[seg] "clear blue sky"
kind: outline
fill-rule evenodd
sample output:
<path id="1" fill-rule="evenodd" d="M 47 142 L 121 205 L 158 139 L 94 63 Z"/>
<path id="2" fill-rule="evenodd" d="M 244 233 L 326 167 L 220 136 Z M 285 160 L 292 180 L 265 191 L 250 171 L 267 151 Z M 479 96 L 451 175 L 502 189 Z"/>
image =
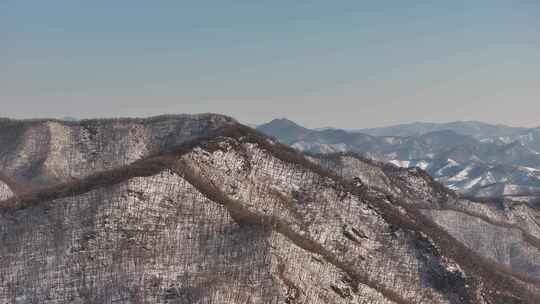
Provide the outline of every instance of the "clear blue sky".
<path id="1" fill-rule="evenodd" d="M 348 128 L 358 128 L 414 121 L 479 120 L 529 126 L 540 124 L 540 0 L 414 1 L 279 1 L 275 0 L 209 1 L 84 1 L 80 0 L 46 1 L 0 0 L 0 116 L 23 117 L 47 117 L 144 116 L 166 113 L 218 112 L 233 116 L 244 122 L 260 123 L 276 117 L 287 117 L 311 127 L 332 126 Z"/>

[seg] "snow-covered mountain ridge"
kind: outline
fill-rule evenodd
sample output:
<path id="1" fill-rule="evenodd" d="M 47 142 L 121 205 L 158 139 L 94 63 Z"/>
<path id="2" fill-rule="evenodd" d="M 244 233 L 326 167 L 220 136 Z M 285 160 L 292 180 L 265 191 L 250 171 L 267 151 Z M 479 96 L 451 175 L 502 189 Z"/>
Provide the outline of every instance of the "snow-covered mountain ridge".
<path id="1" fill-rule="evenodd" d="M 418 167 L 425 170 L 437 180 L 461 194 L 472 197 L 490 197 L 511 196 L 521 200 L 530 199 L 540 193 L 540 178 L 537 170 L 540 170 L 540 129 L 517 128 L 474 122 L 458 122 L 446 124 L 433 124 L 421 123 L 384 128 L 349 131 L 335 129 L 315 130 L 307 129 L 285 119 L 281 119 L 259 126 L 258 130 L 287 144 L 298 150 L 310 153 L 324 153 L 355 152 L 375 160 L 388 162 L 401 167 Z M 371 134 L 359 133 L 363 131 Z"/>
<path id="2" fill-rule="evenodd" d="M 2 153 L 0 195 L 0 302 L 13 303 L 262 303 L 477 304 L 531 304 L 540 301 L 540 233 L 536 210 L 527 204 L 479 203 L 460 199 L 420 169 L 403 169 L 365 159 L 353 154 L 306 156 L 228 118 L 217 115 L 154 118 L 147 120 L 99 120 L 82 123 L 67 123 L 55 121 L 13 122 L 2 133 L 5 139 Z"/>

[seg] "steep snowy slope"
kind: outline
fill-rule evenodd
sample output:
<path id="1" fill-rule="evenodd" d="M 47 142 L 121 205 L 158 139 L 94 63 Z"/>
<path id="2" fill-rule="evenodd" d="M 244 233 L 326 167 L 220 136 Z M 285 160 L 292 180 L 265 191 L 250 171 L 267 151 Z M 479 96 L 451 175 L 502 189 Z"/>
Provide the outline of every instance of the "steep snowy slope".
<path id="1" fill-rule="evenodd" d="M 369 163 L 356 166 L 365 171 L 357 178 L 352 166 L 340 171 L 343 177 L 326 170 L 309 159 L 240 125 L 221 129 L 221 136 L 212 135 L 113 170 L 89 174 L 85 177 L 0 202 L 0 255 L 0 300 L 11 303 L 383 303 L 536 303 L 540 292 L 536 281 L 484 258 L 438 226 L 410 201 L 423 197 L 423 207 L 428 208 L 452 194 L 431 186 L 421 171 L 411 174 L 400 171 L 389 174 L 387 168 Z M 388 187 L 369 187 L 369 183 Z"/>
<path id="2" fill-rule="evenodd" d="M 433 180 L 425 171 L 418 169 L 401 169 L 388 165 L 376 163 L 353 154 L 339 154 L 337 155 L 323 155 L 312 158 L 318 163 L 350 180 L 358 178 L 364 182 L 366 186 L 381 189 L 388 193 L 401 198 L 409 204 L 420 210 L 454 237 L 482 256 L 510 268 L 514 271 L 526 276 L 540 278 L 540 212 L 534 204 L 509 200 L 497 200 L 489 199 L 479 202 L 471 201 L 458 198 L 455 194 Z"/>

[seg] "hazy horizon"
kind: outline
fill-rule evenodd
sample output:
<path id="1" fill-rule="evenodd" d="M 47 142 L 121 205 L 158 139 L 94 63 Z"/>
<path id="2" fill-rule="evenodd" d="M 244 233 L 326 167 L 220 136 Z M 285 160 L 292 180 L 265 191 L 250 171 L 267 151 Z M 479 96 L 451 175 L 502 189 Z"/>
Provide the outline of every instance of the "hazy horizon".
<path id="1" fill-rule="evenodd" d="M 82 2 L 63 0 L 54 2 L 6 0 L 0 4 L 0 116 L 15 118 L 72 117 L 143 117 L 164 114 L 213 112 L 232 116 L 244 123 L 259 124 L 284 116 L 308 128 L 333 127 L 347 129 L 372 128 L 419 121 L 444 122 L 473 120 L 513 126 L 536 127 L 540 125 L 540 72 L 540 4 L 536 1 L 443 1 L 435 3 L 422 1 L 386 2 L 343 1 L 338 4 L 325 1 L 279 1 L 255 3 L 243 1 L 180 3 L 176 1 L 102 1 Z"/>
<path id="2" fill-rule="evenodd" d="M 493 123 L 476 120 L 460 120 L 436 122 L 430 121 L 413 121 L 394 124 L 371 127 L 371 126 L 348 128 L 341 128 L 330 125 L 325 125 L 322 121 L 320 126 L 307 126 L 287 117 L 275 117 L 259 123 L 252 123 L 248 121 L 243 121 L 233 116 L 223 113 L 201 112 L 199 113 L 164 113 L 155 115 L 143 116 L 108 116 L 86 117 L 64 116 L 52 117 L 54 116 L 34 117 L 29 117 L 17 118 L 5 116 L 0 116 L 0 119 L 31 120 L 49 119 L 54 120 L 64 120 L 68 121 L 72 120 L 76 121 L 88 119 L 111 119 L 134 118 L 149 118 L 159 116 L 168 115 L 199 114 L 210 114 L 225 115 L 237 120 L 239 122 L 249 126 L 256 127 L 276 120 L 285 119 L 293 122 L 303 127 L 311 129 L 336 129 L 351 130 L 351 131 L 363 129 L 373 129 L 389 127 L 393 127 L 401 125 L 420 124 L 440 124 L 463 123 L 481 123 L 498 126 L 520 128 L 540 128 L 540 125 L 532 126 L 530 127 L 526 126 L 502 124 L 503 123 Z"/>

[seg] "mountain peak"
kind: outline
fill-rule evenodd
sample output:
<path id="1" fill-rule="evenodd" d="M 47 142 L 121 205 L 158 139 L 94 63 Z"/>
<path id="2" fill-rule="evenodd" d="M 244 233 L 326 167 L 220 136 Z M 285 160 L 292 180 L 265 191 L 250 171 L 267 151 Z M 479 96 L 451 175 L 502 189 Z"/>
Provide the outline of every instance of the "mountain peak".
<path id="1" fill-rule="evenodd" d="M 286 127 L 284 126 L 293 127 L 303 127 L 298 124 L 295 122 L 287 118 L 276 118 L 265 124 L 264 124 L 260 126 L 269 125 L 277 126 Z"/>
<path id="2" fill-rule="evenodd" d="M 275 119 L 265 124 L 258 126 L 257 129 L 263 133 L 276 138 L 285 143 L 290 144 L 290 140 L 296 139 L 304 136 L 310 133 L 311 130 L 301 126 L 290 120 L 285 118 L 281 118 L 279 119 Z"/>

